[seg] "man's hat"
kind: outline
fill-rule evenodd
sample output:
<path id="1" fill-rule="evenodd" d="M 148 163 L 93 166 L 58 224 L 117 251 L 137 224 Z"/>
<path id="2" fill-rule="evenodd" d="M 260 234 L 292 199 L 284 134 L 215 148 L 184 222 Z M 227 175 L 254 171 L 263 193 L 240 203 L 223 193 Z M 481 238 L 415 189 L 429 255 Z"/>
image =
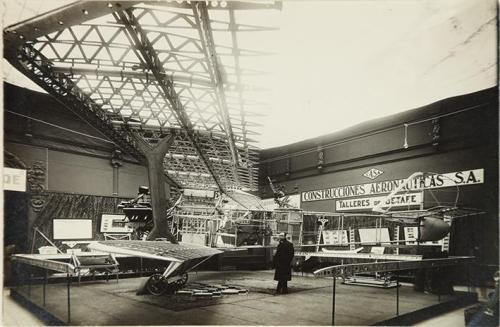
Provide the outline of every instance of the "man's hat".
<path id="1" fill-rule="evenodd" d="M 280 237 L 285 237 L 286 235 L 286 233 L 282 232 L 277 235 Z"/>

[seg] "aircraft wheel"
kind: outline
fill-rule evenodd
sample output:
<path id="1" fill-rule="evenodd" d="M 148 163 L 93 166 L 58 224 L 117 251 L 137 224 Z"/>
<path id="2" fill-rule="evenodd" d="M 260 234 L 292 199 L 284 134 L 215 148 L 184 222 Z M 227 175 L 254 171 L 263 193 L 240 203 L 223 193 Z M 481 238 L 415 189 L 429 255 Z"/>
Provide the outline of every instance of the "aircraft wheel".
<path id="1" fill-rule="evenodd" d="M 164 294 L 167 290 L 167 286 L 161 274 L 153 274 L 148 280 L 146 284 L 146 288 L 149 293 L 153 295 L 158 296 Z"/>
<path id="2" fill-rule="evenodd" d="M 186 273 L 184 273 L 182 274 L 180 279 L 176 281 L 177 286 L 180 287 L 184 286 L 187 283 L 188 279 L 188 274 Z"/>

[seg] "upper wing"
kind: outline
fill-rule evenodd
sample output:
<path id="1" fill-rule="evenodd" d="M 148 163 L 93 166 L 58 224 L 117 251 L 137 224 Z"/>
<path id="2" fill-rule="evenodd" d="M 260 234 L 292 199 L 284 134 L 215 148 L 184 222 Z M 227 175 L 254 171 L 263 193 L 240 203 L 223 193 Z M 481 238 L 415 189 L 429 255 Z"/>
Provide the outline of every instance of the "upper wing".
<path id="1" fill-rule="evenodd" d="M 442 218 L 448 218 L 452 219 L 471 216 L 479 215 L 485 213 L 479 210 L 471 208 L 456 207 L 450 206 L 439 206 L 421 210 L 416 210 L 396 211 L 388 212 L 382 216 L 389 221 L 395 221 L 405 223 L 416 223 L 418 219 L 429 217 Z"/>
<path id="2" fill-rule="evenodd" d="M 389 254 L 363 253 L 356 253 L 350 252 L 342 253 L 339 251 L 334 253 L 326 252 L 296 252 L 294 256 L 302 256 L 307 258 L 310 257 L 337 258 L 335 259 L 352 259 L 375 260 L 387 260 L 385 261 L 394 260 L 421 260 L 423 256 L 419 255 L 401 254 L 403 255 Z"/>

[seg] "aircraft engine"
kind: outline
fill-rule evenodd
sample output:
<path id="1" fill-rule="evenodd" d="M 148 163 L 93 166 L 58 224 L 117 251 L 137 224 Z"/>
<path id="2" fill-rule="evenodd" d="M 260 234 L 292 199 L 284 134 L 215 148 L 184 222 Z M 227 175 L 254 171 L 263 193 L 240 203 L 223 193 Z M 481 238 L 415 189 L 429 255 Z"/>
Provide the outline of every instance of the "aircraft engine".
<path id="1" fill-rule="evenodd" d="M 418 242 L 433 241 L 437 241 L 443 238 L 448 234 L 450 229 L 450 225 L 441 219 L 432 217 L 425 217 L 420 220 L 419 231 L 419 237 Z"/>

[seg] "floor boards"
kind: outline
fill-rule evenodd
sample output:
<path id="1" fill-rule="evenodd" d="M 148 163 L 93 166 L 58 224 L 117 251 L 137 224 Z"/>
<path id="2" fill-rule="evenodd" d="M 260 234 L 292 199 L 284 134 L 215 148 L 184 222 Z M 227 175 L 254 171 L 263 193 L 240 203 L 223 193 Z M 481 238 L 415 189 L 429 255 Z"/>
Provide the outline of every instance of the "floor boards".
<path id="1" fill-rule="evenodd" d="M 71 325 L 331 325 L 332 314 L 332 279 L 295 276 L 289 284 L 290 294 L 286 295 L 273 296 L 272 292 L 276 284 L 271 271 L 236 272 L 201 272 L 190 275 L 190 281 L 207 282 L 216 284 L 229 283 L 248 288 L 250 294 L 226 295 L 217 300 L 193 305 L 191 298 L 190 305 L 180 309 L 170 310 L 164 307 L 165 299 L 151 296 L 135 295 L 135 290 L 141 282 L 141 278 L 132 278 L 106 282 L 102 281 L 86 282 L 79 285 L 73 282 L 71 290 Z M 335 325 L 368 325 L 396 316 L 396 288 L 386 289 L 347 285 L 337 282 Z M 400 288 L 400 314 L 414 311 L 438 303 L 438 296 L 415 292 L 411 286 L 403 284 Z M 47 288 L 47 298 L 46 309 L 63 321 L 67 318 L 66 284 L 49 284 Z M 32 286 L 31 301 L 41 306 L 42 300 L 41 286 Z M 453 298 L 453 296 L 441 297 L 441 302 Z M 4 315 L 12 316 L 13 312 L 5 312 Z M 27 292 L 25 287 L 19 292 Z"/>

